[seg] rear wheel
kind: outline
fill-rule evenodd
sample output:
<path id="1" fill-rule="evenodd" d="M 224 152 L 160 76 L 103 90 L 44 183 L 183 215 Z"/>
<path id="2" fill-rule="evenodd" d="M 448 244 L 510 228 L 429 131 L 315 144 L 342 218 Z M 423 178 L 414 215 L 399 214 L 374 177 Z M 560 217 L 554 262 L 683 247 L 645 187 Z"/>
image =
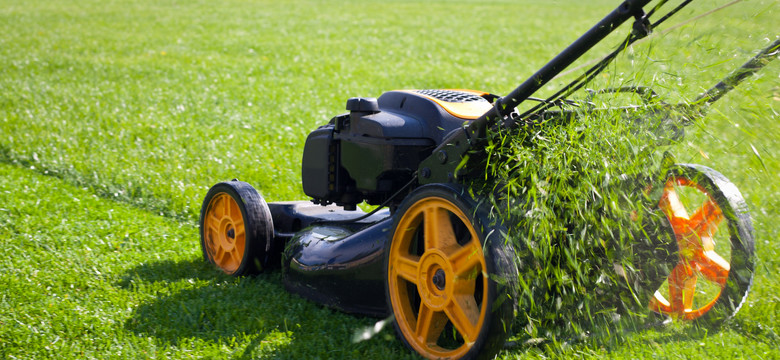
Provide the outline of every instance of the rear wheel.
<path id="1" fill-rule="evenodd" d="M 694 321 L 702 325 L 716 326 L 734 315 L 745 300 L 753 280 L 754 252 L 753 228 L 745 202 L 735 185 L 715 170 L 700 165 L 678 164 L 670 171 L 664 186 L 658 206 L 666 215 L 673 229 L 679 253 L 678 261 L 661 287 L 652 297 L 649 304 L 651 310 L 677 319 Z"/>
<path id="2" fill-rule="evenodd" d="M 502 348 L 512 322 L 515 297 L 509 295 L 518 280 L 513 248 L 506 242 L 500 227 L 491 226 L 483 212 L 479 212 L 474 201 L 459 186 L 435 184 L 421 187 L 409 196 L 397 210 L 393 238 L 387 245 L 386 287 L 388 303 L 395 317 L 396 332 L 406 345 L 426 358 L 491 358 Z"/>
<path id="3" fill-rule="evenodd" d="M 255 274 L 262 271 L 267 265 L 267 258 L 271 251 L 273 232 L 273 225 L 269 208 L 264 200 L 250 184 L 238 181 L 231 181 L 217 184 L 211 188 L 205 197 L 201 211 L 200 224 L 200 242 L 204 258 L 215 265 L 225 273 L 235 276 Z"/>

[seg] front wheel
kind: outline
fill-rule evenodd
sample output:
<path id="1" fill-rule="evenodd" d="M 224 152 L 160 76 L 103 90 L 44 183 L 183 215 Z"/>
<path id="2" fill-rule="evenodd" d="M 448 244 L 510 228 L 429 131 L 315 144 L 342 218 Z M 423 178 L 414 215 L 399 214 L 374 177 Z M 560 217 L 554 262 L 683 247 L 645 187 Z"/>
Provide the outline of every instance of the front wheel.
<path id="1" fill-rule="evenodd" d="M 258 273 L 268 266 L 268 255 L 272 252 L 273 226 L 270 211 L 266 202 L 252 186 L 247 183 L 239 181 L 230 181 L 216 184 L 208 192 L 202 205 L 200 220 L 200 242 L 204 258 L 215 265 L 225 273 L 234 276 L 250 275 Z"/>
<path id="2" fill-rule="evenodd" d="M 754 275 L 754 242 L 752 225 L 745 202 L 735 185 L 715 170 L 700 165 L 678 164 L 670 170 L 663 188 L 658 206 L 666 215 L 673 230 L 678 249 L 679 258 L 667 279 L 651 298 L 649 305 L 650 310 L 682 320 L 688 320 L 707 326 L 716 326 L 736 314 L 748 294 Z"/>
<path id="3" fill-rule="evenodd" d="M 484 212 L 478 210 L 476 202 L 457 185 L 434 184 L 421 187 L 406 198 L 397 211 L 392 240 L 387 244 L 386 291 L 388 304 L 394 315 L 396 332 L 406 345 L 426 358 L 491 358 L 502 348 L 513 320 L 513 313 L 516 297 L 511 295 L 517 281 L 517 270 L 512 246 L 506 242 L 501 226 L 492 226 Z"/>

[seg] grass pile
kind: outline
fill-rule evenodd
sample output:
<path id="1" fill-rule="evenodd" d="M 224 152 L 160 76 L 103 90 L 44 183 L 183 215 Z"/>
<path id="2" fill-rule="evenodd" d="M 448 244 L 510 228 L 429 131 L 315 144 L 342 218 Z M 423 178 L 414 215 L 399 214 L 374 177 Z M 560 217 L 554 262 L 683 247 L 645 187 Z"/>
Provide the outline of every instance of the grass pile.
<path id="1" fill-rule="evenodd" d="M 516 254 L 520 275 L 518 324 L 521 338 L 550 341 L 554 344 L 582 338 L 593 332 L 615 332 L 619 326 L 645 322 L 647 301 L 663 280 L 663 273 L 669 272 L 670 245 L 675 241 L 664 232 L 664 214 L 656 208 L 665 168 L 675 161 L 659 151 L 658 144 L 670 144 L 682 125 L 678 119 L 661 116 L 647 116 L 648 112 L 596 111 L 568 108 L 558 114 L 530 123 L 493 129 L 484 145 L 487 156 L 474 165 L 486 176 L 470 185 L 475 193 L 485 194 L 497 219 L 503 219 Z"/>

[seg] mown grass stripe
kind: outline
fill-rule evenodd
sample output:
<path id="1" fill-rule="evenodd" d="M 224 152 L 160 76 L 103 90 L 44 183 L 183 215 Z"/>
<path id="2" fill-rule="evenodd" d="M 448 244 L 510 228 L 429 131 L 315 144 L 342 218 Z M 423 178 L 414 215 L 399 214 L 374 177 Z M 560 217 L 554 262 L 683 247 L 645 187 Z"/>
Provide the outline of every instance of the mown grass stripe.
<path id="1" fill-rule="evenodd" d="M 409 355 L 393 338 L 379 338 L 367 343 L 348 345 L 353 331 L 373 323 L 372 319 L 355 318 L 320 307 L 283 291 L 278 273 L 237 279 L 224 276 L 201 260 L 196 227 L 124 204 L 103 199 L 88 190 L 75 187 L 59 179 L 7 164 L 0 164 L 0 224 L 9 225 L 0 227 L 0 244 L 7 253 L 0 262 L 0 339 L 0 354 L 4 358 L 83 358 L 180 357 L 269 356 L 285 358 L 304 358 L 324 353 L 346 358 L 402 358 Z"/>

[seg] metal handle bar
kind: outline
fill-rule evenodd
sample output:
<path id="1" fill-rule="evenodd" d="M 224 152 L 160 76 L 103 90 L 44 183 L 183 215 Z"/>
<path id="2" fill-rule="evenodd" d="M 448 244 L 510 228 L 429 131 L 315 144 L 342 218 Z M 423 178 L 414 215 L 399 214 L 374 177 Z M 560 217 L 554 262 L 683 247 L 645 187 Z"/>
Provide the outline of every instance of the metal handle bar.
<path id="1" fill-rule="evenodd" d="M 644 15 L 643 7 L 652 0 L 626 0 L 619 6 L 533 75 L 506 96 L 495 100 L 493 108 L 475 120 L 469 125 L 467 130 L 471 138 L 480 138 L 484 137 L 486 129 L 491 126 L 497 121 L 510 113 L 521 103 L 525 100 L 608 35 L 615 29 L 631 17 L 640 17 Z"/>

